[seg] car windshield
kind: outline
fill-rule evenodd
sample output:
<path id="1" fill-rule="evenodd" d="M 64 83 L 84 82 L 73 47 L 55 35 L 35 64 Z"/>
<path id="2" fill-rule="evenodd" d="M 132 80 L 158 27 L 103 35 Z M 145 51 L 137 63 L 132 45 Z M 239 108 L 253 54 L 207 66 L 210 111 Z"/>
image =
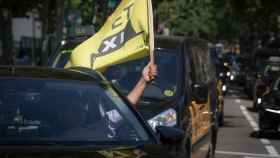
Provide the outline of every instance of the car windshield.
<path id="1" fill-rule="evenodd" d="M 46 79 L 16 78 L 0 78 L 0 144 L 28 143 L 39 142 L 43 143 L 56 142 L 84 142 L 82 143 L 99 142 L 102 144 L 111 143 L 134 142 L 145 141 L 148 139 L 147 134 L 135 116 L 117 94 L 107 85 L 101 85 L 94 82 L 87 82 Z"/>
<path id="2" fill-rule="evenodd" d="M 175 96 L 179 88 L 179 79 L 181 74 L 180 72 L 182 65 L 180 58 L 180 54 L 175 51 L 179 50 L 161 49 L 157 49 L 155 53 L 155 59 L 158 66 L 158 70 L 159 74 L 153 82 L 147 86 L 144 92 L 142 99 L 146 98 L 155 99 L 169 99 Z M 141 77 L 142 71 L 144 67 L 148 62 L 150 58 L 146 57 L 141 59 L 114 66 L 106 70 L 105 75 L 108 79 L 112 81 L 122 92 L 126 94 L 131 91 Z"/>

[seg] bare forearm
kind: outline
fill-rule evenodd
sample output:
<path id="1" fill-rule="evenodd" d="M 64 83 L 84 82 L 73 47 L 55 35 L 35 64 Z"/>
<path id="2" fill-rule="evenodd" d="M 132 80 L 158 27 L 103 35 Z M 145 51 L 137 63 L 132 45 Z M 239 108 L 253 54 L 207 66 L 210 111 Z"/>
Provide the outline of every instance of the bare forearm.
<path id="1" fill-rule="evenodd" d="M 136 105 L 140 98 L 143 93 L 147 83 L 146 82 L 142 77 L 141 78 L 133 89 L 127 96 L 127 98 L 130 102 L 132 104 L 136 107 Z"/>

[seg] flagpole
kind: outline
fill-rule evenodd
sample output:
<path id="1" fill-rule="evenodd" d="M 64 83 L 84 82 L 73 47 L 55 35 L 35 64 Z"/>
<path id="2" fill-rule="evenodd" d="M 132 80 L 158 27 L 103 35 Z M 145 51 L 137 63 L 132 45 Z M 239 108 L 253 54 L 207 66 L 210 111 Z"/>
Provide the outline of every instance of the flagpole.
<path id="1" fill-rule="evenodd" d="M 151 0 L 148 0 L 148 4 L 147 2 L 148 8 L 148 20 L 149 36 L 149 49 L 150 47 L 149 51 L 151 52 L 149 52 L 150 56 L 150 62 L 153 66 L 155 64 L 154 53 L 154 31 L 153 16 L 153 11 L 152 4 Z"/>

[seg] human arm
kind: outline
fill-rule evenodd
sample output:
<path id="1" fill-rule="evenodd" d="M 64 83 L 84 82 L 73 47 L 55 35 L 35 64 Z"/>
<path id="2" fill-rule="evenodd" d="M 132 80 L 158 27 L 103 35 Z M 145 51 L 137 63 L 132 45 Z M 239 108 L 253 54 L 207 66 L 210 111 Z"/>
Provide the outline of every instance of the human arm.
<path id="1" fill-rule="evenodd" d="M 157 76 L 157 66 L 153 64 L 149 63 L 144 67 L 144 68 L 142 72 L 142 76 L 141 77 L 135 86 L 132 90 L 127 96 L 127 98 L 132 105 L 136 106 L 136 105 L 139 100 L 145 89 L 145 88 L 150 81 Z"/>

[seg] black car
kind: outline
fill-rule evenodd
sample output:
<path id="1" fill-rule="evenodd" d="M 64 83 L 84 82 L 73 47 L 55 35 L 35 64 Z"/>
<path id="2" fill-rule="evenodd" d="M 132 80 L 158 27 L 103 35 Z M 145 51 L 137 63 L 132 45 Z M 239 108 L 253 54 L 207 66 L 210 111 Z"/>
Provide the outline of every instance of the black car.
<path id="1" fill-rule="evenodd" d="M 113 157 L 126 158 L 142 157 L 149 158 L 180 157 L 191 158 L 191 150 L 197 150 L 194 148 L 190 149 L 188 144 L 192 137 L 188 130 L 184 131 L 178 127 L 169 127 L 166 125 L 158 125 L 154 132 L 129 103 L 102 75 L 89 69 L 83 68 L 72 68 L 65 70 L 59 69 L 39 68 L 17 67 L 0 67 L 0 139 L 0 157 L 11 158 L 35 158 L 39 157 L 52 158 L 79 157 L 83 158 L 88 157 L 109 158 Z M 174 119 L 166 117 L 157 117 L 158 120 L 163 119 Z M 206 122 L 199 123 L 206 125 Z"/>
<path id="2" fill-rule="evenodd" d="M 244 84 L 243 83 L 243 77 L 244 73 L 241 71 L 242 63 L 241 65 L 242 57 L 240 55 L 232 52 L 227 52 L 229 53 L 224 53 L 222 59 L 224 67 L 224 71 L 226 71 L 225 76 L 227 82 L 230 83 L 240 85 Z"/>
<path id="3" fill-rule="evenodd" d="M 267 90 L 260 99 L 261 99 L 261 101 L 259 111 L 259 123 L 260 131 L 264 132 L 269 131 L 278 131 L 280 123 L 280 75 L 279 73 L 277 79 L 274 80 L 270 86 L 268 86 Z"/>
<path id="4" fill-rule="evenodd" d="M 158 66 L 159 76 L 147 86 L 141 99 L 138 106 L 141 113 L 153 129 L 160 125 L 171 127 L 177 127 L 187 132 L 185 133 L 190 136 L 186 141 L 188 150 L 193 149 L 193 154 L 201 152 L 210 157 L 214 155 L 217 133 L 217 120 L 218 115 L 217 104 L 217 81 L 215 77 L 215 72 L 211 63 L 209 50 L 205 41 L 201 40 L 184 38 L 185 37 L 174 37 L 158 36 L 155 42 L 155 62 Z M 149 58 L 147 58 L 132 61 L 125 63 L 113 66 L 107 69 L 103 74 L 124 94 L 128 94 L 133 88 L 139 79 L 144 66 L 149 62 Z M 206 146 L 209 150 L 203 150 L 202 146 Z"/>
<path id="5" fill-rule="evenodd" d="M 226 72 L 227 74 L 226 67 L 223 62 L 222 57 L 222 53 L 220 49 L 220 48 L 215 46 L 210 48 L 210 59 L 212 64 L 214 68 L 212 68 L 216 75 L 216 82 L 215 84 L 217 85 L 216 92 L 217 104 L 216 102 L 217 108 L 217 116 L 218 124 L 221 126 L 223 126 L 224 122 L 224 96 L 226 93 L 227 89 Z"/>
<path id="6" fill-rule="evenodd" d="M 259 54 L 258 55 L 255 62 L 255 68 L 256 66 L 255 72 L 253 76 L 252 85 L 252 92 L 253 106 L 253 110 L 257 110 L 259 109 L 260 99 L 261 95 L 266 91 L 266 88 L 264 88 L 272 82 L 268 79 L 270 79 L 274 78 L 275 74 L 276 74 L 280 73 L 280 53 L 279 55 L 276 51 L 275 53 L 269 52 L 265 52 L 267 53 Z"/>

